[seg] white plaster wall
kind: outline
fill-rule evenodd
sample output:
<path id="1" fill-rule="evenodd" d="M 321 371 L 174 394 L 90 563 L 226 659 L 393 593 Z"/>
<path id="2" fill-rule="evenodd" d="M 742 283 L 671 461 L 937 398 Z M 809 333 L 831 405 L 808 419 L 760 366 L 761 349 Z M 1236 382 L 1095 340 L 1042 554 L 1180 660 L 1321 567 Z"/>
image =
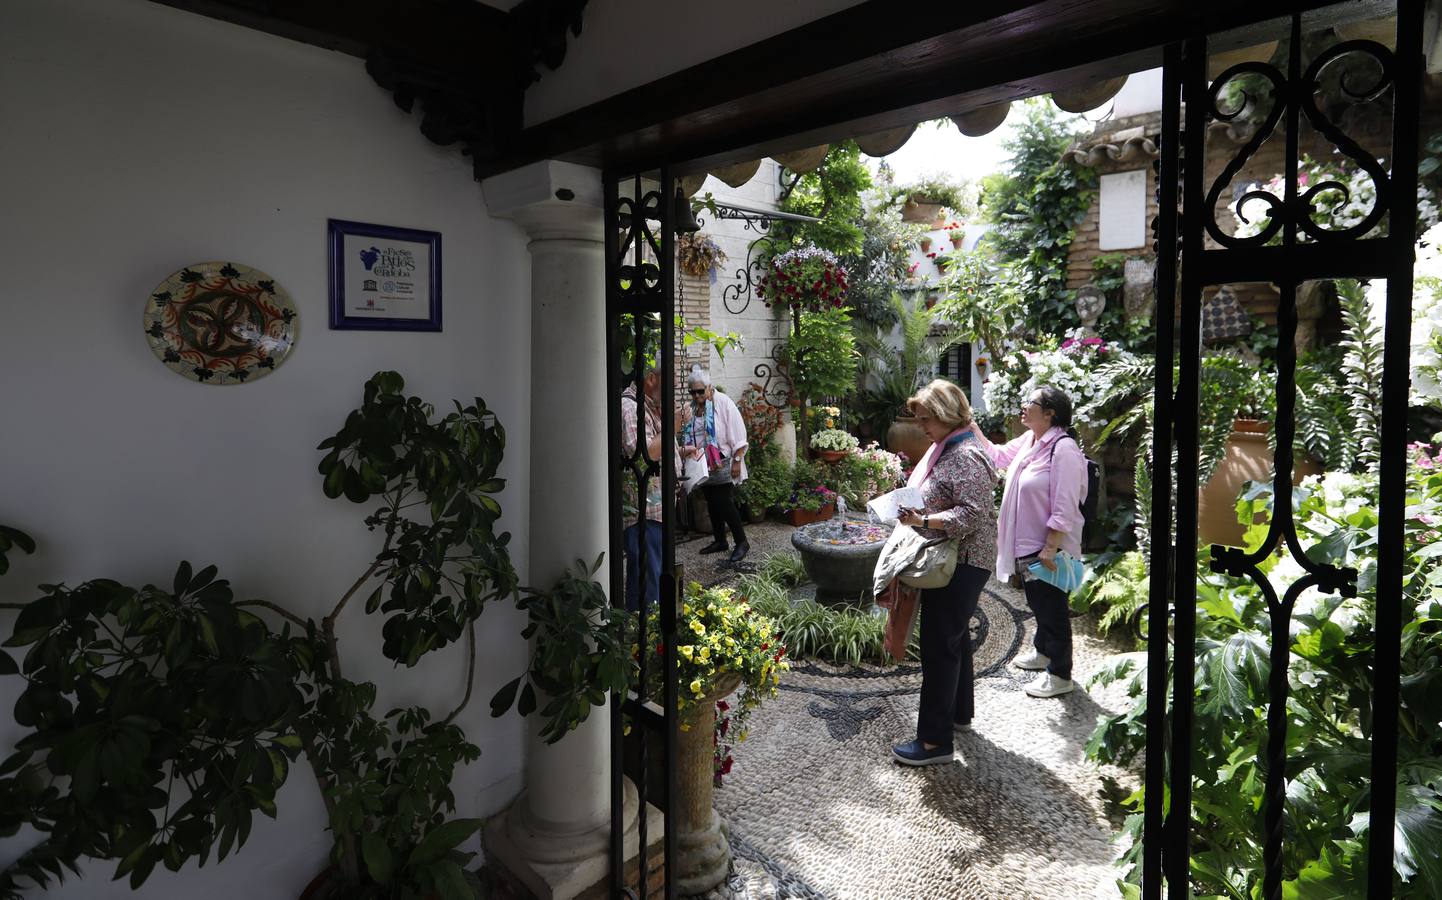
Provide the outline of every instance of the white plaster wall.
<path id="1" fill-rule="evenodd" d="M 711 290 L 711 318 L 713 330 L 720 332 L 735 331 L 741 336 L 744 346 L 726 351 L 723 359 L 712 350 L 711 372 L 714 381 L 734 398 L 738 398 L 752 381 L 762 381 L 754 374 L 758 363 L 770 363 L 770 353 L 788 335 L 789 323 L 757 298 L 735 298 L 730 301 L 731 309 L 737 309 L 746 304 L 739 314 L 730 313 L 723 297 L 727 287 L 738 284 L 737 272 L 745 267 L 748 247 L 763 233 L 748 228 L 742 220 L 716 220 L 703 210 L 700 214 L 706 221 L 705 232 L 713 237 L 727 255 L 727 260 L 714 272 Z M 772 210 L 776 209 L 779 190 L 777 180 L 779 165 L 770 158 L 763 160 L 757 174 L 739 188 L 732 188 L 714 177 L 708 177 L 700 190 L 700 196 L 710 191 L 719 203 L 734 203 L 753 208 Z"/>
<path id="2" fill-rule="evenodd" d="M 568 34 L 568 50 L 564 64 L 556 72 L 541 68 L 541 80 L 526 92 L 525 123 L 530 126 L 599 101 L 858 4 L 861 0 L 792 0 L 783 4 L 767 0 L 727 0 L 723 4 L 692 0 L 591 0 L 584 9 L 582 34 L 578 37 Z"/>
<path id="3" fill-rule="evenodd" d="M 109 577 L 131 584 L 168 583 L 179 560 L 217 564 L 241 597 L 265 597 L 317 618 L 363 569 L 377 542 L 361 523 L 366 508 L 322 496 L 315 448 L 359 401 L 362 381 L 378 369 L 401 370 L 411 391 L 441 404 L 482 395 L 507 427 L 505 518 L 522 579 L 528 552 L 529 261 L 520 229 L 489 216 L 463 156 L 428 144 L 354 59 L 138 0 L 5 0 L 0 5 L 0 278 L 0 521 L 30 531 L 42 548 L 35 557 L 18 557 L 0 584 L 5 601 L 33 599 L 37 583 Z M 300 337 L 292 357 L 270 376 L 242 386 L 206 386 L 173 375 L 154 358 L 141 331 L 142 305 L 155 285 L 180 266 L 218 258 L 260 267 L 288 289 L 301 311 Z M 325 233 L 327 216 L 442 231 L 445 332 L 413 335 L 327 330 Z M 281 796 L 278 822 L 259 816 L 249 844 L 224 863 L 154 874 L 137 896 L 110 878 L 114 864 L 100 862 L 47 897 L 205 897 L 214 900 L 294 897 L 324 862 L 329 843 L 317 791 L 305 765 L 297 765 Z M 522 722 L 490 719 L 486 700 L 525 664 L 520 616 L 506 603 L 486 612 L 481 625 L 476 694 L 462 722 L 484 755 L 461 774 L 455 791 L 463 814 L 492 814 L 514 796 L 522 767 Z M 380 711 L 411 702 L 447 711 L 463 694 L 464 658 L 458 647 L 436 654 L 411 671 L 395 669 L 379 655 L 379 625 L 357 609 L 343 618 L 340 638 L 348 675 L 378 681 Z M 0 679 L 0 756 L 20 734 L 10 717 L 19 679 Z M 0 863 L 25 846 L 19 838 L 0 844 Z M 14 618 L 4 614 L 0 632 L 8 636 Z"/>

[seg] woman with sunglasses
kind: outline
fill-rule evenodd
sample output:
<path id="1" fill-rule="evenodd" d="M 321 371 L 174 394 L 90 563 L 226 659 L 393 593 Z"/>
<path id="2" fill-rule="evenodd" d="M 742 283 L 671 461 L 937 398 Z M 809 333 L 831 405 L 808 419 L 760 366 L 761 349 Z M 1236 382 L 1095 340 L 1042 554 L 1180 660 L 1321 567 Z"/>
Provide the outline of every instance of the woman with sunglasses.
<path id="1" fill-rule="evenodd" d="M 1021 587 L 1037 622 L 1032 652 L 1013 661 L 1018 668 L 1038 672 L 1037 678 L 1023 688 L 1028 695 L 1044 699 L 1072 692 L 1072 639 L 1068 593 L 1036 577 L 1029 568 L 1035 563 L 1055 572 L 1057 552 L 1062 551 L 1080 559 L 1083 518 L 1079 507 L 1088 492 L 1087 464 L 1072 426 L 1072 403 L 1066 394 L 1053 386 L 1039 385 L 1021 405 L 1021 422 L 1027 431 L 1001 447 L 982 440 L 997 467 L 1006 469 L 1005 485 L 998 519 L 997 576 Z"/>
<path id="2" fill-rule="evenodd" d="M 704 554 L 726 551 L 728 526 L 736 546 L 729 558 L 732 563 L 740 562 L 750 551 L 736 500 L 735 487 L 746 480 L 745 454 L 747 447 L 746 431 L 738 407 L 726 394 L 714 390 L 707 372 L 699 366 L 693 366 L 687 381 L 690 398 L 689 420 L 682 431 L 683 454 L 691 458 L 706 458 L 711 477 L 702 487 L 712 523 L 714 541 L 699 551 Z"/>

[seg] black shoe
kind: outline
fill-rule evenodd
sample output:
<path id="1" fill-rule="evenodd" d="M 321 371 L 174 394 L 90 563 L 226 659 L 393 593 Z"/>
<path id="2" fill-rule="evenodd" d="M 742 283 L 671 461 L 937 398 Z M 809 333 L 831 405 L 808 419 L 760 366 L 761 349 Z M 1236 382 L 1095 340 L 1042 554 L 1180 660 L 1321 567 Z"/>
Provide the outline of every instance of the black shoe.
<path id="1" fill-rule="evenodd" d="M 744 559 L 749 552 L 749 543 L 743 542 L 738 544 L 730 556 L 729 561 L 733 563 L 737 563 Z"/>
<path id="2" fill-rule="evenodd" d="M 700 554 L 708 554 L 727 551 L 728 546 L 725 542 L 719 541 L 715 541 L 700 550 Z"/>

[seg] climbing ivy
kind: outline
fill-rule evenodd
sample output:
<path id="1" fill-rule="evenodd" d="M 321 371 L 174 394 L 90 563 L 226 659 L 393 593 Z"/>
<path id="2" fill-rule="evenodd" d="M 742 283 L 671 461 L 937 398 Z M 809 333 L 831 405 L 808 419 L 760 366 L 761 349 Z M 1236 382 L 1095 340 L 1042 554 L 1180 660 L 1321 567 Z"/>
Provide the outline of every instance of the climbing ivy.
<path id="1" fill-rule="evenodd" d="M 1012 157 L 1007 173 L 988 177 L 983 183 L 983 213 L 994 226 L 986 238 L 995 244 L 1002 266 L 998 279 L 1024 298 L 1026 330 L 1033 334 L 1056 334 L 1080 324 L 1066 286 L 1067 258 L 1077 225 L 1086 214 L 1095 195 L 1097 178 L 1092 169 L 1061 163 L 1060 156 L 1076 136 L 1076 118 L 1063 116 L 1044 100 L 1026 103 L 1023 120 L 1003 147 Z"/>
<path id="2" fill-rule="evenodd" d="M 776 254 L 797 247 L 809 244 L 842 256 L 862 253 L 863 241 L 861 192 L 872 186 L 871 176 L 861 158 L 861 152 L 854 142 L 846 141 L 831 146 L 821 166 L 800 176 L 790 192 L 778 206 L 782 211 L 817 217 L 822 221 L 814 223 L 775 222 L 771 228 Z"/>

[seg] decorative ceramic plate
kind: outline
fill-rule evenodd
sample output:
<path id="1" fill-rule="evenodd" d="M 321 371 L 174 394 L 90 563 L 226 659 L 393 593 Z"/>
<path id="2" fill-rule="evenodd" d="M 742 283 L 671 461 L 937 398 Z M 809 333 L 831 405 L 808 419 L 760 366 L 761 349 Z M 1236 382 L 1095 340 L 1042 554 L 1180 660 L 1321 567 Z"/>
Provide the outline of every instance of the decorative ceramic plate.
<path id="1" fill-rule="evenodd" d="M 263 271 L 229 262 L 209 262 L 189 266 L 171 275 L 156 288 L 145 305 L 144 326 L 152 350 L 167 367 L 191 380 L 213 384 L 241 383 L 268 375 L 288 356 L 298 336 L 298 312 L 288 293 Z"/>

